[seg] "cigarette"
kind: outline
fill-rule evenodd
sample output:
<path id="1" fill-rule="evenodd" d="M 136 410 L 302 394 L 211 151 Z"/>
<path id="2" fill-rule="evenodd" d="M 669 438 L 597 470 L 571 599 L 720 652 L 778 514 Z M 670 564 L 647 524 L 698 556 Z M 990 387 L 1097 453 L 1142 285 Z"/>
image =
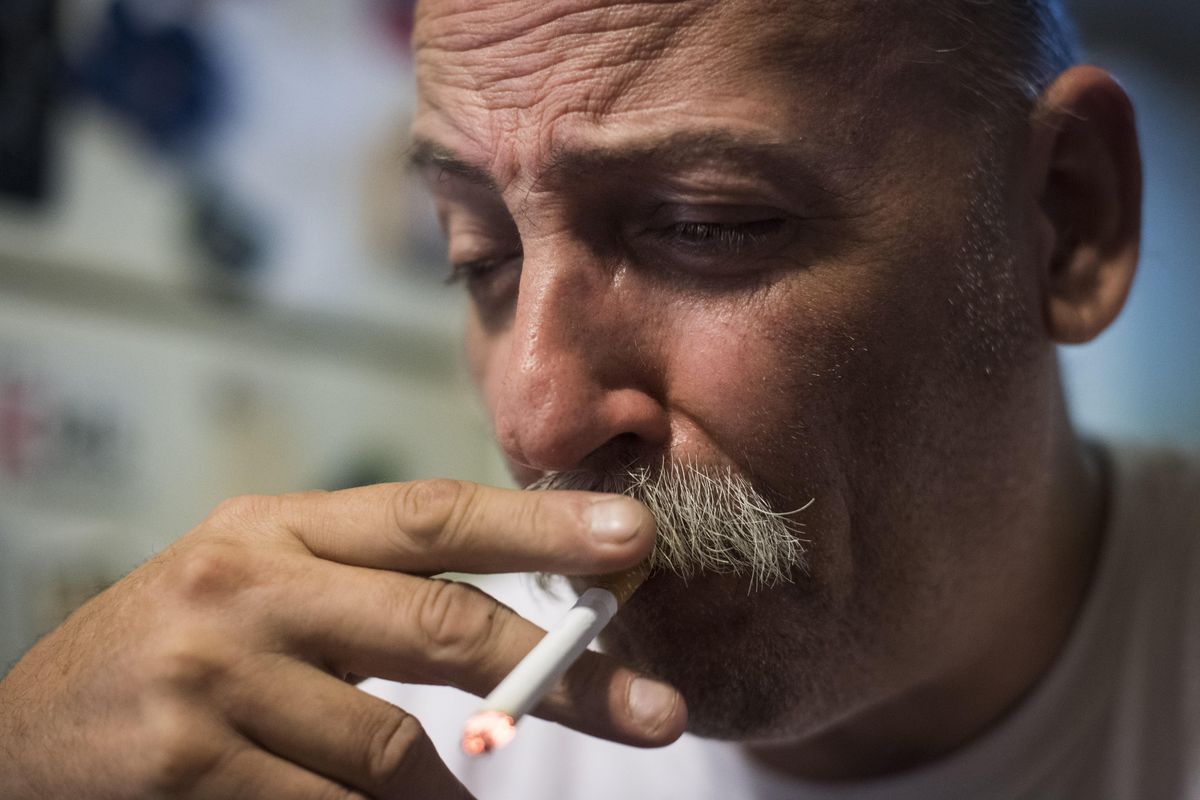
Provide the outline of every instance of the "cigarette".
<path id="1" fill-rule="evenodd" d="M 644 563 L 627 571 L 602 577 L 582 593 L 574 605 L 564 616 L 497 686 L 484 700 L 482 706 L 465 724 L 462 741 L 463 752 L 473 756 L 504 747 L 516 736 L 516 723 L 548 693 L 646 578 L 649 568 Z"/>

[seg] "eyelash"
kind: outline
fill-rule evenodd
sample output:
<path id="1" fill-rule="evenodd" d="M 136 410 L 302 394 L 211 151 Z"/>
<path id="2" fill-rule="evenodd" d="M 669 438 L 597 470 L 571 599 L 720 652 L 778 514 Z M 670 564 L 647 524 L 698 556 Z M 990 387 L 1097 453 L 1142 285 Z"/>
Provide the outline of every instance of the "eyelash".
<path id="1" fill-rule="evenodd" d="M 682 244 L 687 247 L 698 249 L 714 249 L 736 253 L 750 246 L 761 243 L 785 223 L 781 217 L 740 223 L 692 222 L 679 222 L 659 230 L 662 237 Z"/>
<path id="2" fill-rule="evenodd" d="M 454 285 L 460 283 L 468 283 L 481 278 L 512 260 L 521 258 L 522 253 L 517 253 L 496 257 L 485 257 L 463 262 L 451 263 L 450 268 L 450 273 L 443 282 L 447 285 Z"/>

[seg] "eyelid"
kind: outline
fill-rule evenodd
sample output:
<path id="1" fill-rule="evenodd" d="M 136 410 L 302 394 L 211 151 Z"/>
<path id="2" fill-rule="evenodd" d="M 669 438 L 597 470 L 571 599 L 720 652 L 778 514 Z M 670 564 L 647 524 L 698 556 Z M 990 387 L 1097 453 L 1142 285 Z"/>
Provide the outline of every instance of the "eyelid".
<path id="1" fill-rule="evenodd" d="M 461 228 L 467 230 L 487 230 L 512 235 L 516 233 L 516 224 L 509 210 L 500 196 L 489 192 L 483 188 L 459 181 L 445 187 L 431 187 L 431 195 L 439 216 L 443 221 L 443 228 L 450 234 Z"/>
<path id="2" fill-rule="evenodd" d="M 439 204 L 439 214 L 443 216 L 443 229 L 448 247 L 448 256 L 451 261 L 464 263 L 483 260 L 499 254 L 508 257 L 513 253 L 521 250 L 520 235 L 510 217 L 491 214 L 459 205 Z"/>
<path id="3" fill-rule="evenodd" d="M 450 273 L 443 282 L 447 285 L 451 285 L 462 282 L 468 282 L 476 278 L 481 278 L 494 271 L 522 257 L 522 253 L 518 252 L 495 256 L 485 256 L 473 259 L 450 262 Z"/>
<path id="4" fill-rule="evenodd" d="M 647 225 L 652 228 L 665 227 L 681 223 L 710 223 L 731 225 L 756 222 L 771 219 L 782 219 L 790 216 L 785 212 L 772 206 L 713 203 L 662 203 L 651 213 Z"/>

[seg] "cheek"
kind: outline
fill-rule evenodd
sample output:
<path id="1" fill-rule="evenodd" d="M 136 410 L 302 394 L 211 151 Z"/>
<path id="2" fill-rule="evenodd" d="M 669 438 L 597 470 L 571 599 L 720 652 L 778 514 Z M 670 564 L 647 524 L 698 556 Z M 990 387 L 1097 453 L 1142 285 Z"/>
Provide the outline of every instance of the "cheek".
<path id="1" fill-rule="evenodd" d="M 820 497 L 817 527 L 827 530 L 841 526 L 850 425 L 844 417 L 847 394 L 858 390 L 852 379 L 858 339 L 853 315 L 797 297 L 782 286 L 780 291 L 771 290 L 760 302 L 742 304 L 718 314 L 707 308 L 694 309 L 674 321 L 667 367 L 669 404 L 685 430 L 694 427 L 701 443 L 686 448 L 693 452 L 712 451 L 717 459 L 730 461 L 776 499 L 782 507 L 795 508 Z"/>
<path id="2" fill-rule="evenodd" d="M 860 348 L 863 308 L 843 308 L 783 286 L 773 288 L 764 299 L 718 314 L 707 308 L 694 309 L 674 322 L 671 341 L 676 342 L 668 360 L 672 403 L 704 425 L 725 450 L 756 442 L 776 447 L 782 440 L 816 433 L 827 441 L 838 431 L 846 393 L 858 390 L 849 378 L 858 372 L 853 363 Z"/>

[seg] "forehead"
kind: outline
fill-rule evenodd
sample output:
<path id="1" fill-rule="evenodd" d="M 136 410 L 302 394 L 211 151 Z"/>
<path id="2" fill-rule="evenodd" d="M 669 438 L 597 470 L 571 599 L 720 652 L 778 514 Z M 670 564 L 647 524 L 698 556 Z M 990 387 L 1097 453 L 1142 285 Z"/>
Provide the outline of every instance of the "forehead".
<path id="1" fill-rule="evenodd" d="M 502 182 L 513 181 L 570 139 L 602 140 L 619 129 L 644 137 L 687 125 L 696 128 L 751 129 L 762 138 L 781 128 L 797 104 L 838 96 L 838 112 L 852 114 L 849 92 L 866 99 L 879 48 L 875 35 L 885 4 L 845 0 L 684 0 L 680 2 L 602 2 L 598 0 L 503 1 L 437 0 L 420 4 L 414 36 L 420 102 L 416 134 L 444 143 L 483 165 Z"/>
<path id="2" fill-rule="evenodd" d="M 714 56 L 713 46 L 745 45 L 748 50 L 768 48 L 786 42 L 789 46 L 806 45 L 801 51 L 832 43 L 862 29 L 864 20 L 879 16 L 878 4 L 855 0 L 646 0 L 631 2 L 604 0 L 424 0 L 418 5 L 414 41 L 417 50 L 457 56 L 482 68 L 475 81 L 480 84 L 511 76 L 496 63 L 496 56 L 515 57 L 535 70 L 566 58 L 601 65 L 647 61 L 679 49 L 707 50 Z"/>

